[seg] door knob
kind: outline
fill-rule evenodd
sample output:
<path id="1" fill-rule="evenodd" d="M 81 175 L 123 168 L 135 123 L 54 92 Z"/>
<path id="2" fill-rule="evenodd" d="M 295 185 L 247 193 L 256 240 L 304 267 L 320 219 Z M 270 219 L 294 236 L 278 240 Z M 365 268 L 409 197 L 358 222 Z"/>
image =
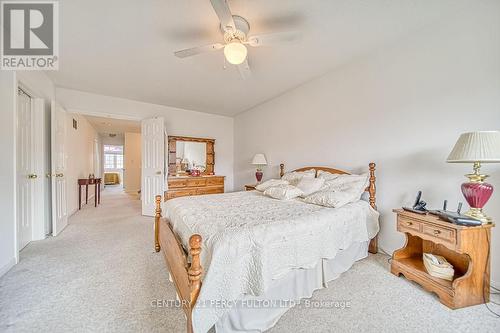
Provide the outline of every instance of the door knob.
<path id="1" fill-rule="evenodd" d="M 156 173 L 157 175 L 161 175 L 162 173 L 162 171 L 157 171 Z"/>
<path id="2" fill-rule="evenodd" d="M 65 175 L 62 173 L 58 173 L 57 172 L 56 177 L 62 177 Z"/>
<path id="3" fill-rule="evenodd" d="M 28 177 L 30 179 L 36 179 L 37 177 L 37 175 L 35 174 L 29 174 Z"/>
<path id="4" fill-rule="evenodd" d="M 51 178 L 52 177 L 51 173 L 46 173 L 46 178 Z"/>

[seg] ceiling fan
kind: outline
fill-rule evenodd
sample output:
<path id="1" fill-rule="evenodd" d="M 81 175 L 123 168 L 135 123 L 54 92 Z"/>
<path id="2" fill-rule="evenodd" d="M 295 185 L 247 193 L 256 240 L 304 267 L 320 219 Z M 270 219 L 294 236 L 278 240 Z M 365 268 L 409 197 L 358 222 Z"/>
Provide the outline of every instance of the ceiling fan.
<path id="1" fill-rule="evenodd" d="M 248 62 L 248 53 L 247 46 L 257 47 L 274 43 L 294 40 L 298 35 L 294 32 L 286 32 L 272 33 L 249 36 L 250 25 L 247 20 L 240 16 L 232 14 L 228 4 L 228 0 L 210 0 L 213 7 L 220 21 L 220 28 L 224 39 L 224 43 L 216 43 L 177 51 L 173 54 L 180 58 L 188 57 L 203 53 L 224 49 L 224 54 L 225 58 L 229 63 L 237 66 L 239 72 L 243 79 L 248 78 L 251 74 L 250 68 Z"/>

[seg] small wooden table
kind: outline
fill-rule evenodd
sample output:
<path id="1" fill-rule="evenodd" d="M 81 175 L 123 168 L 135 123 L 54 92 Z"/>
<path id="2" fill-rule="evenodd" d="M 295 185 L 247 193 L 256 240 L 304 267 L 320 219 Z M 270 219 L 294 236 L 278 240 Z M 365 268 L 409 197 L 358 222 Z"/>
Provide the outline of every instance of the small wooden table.
<path id="1" fill-rule="evenodd" d="M 86 197 L 86 204 L 88 204 L 88 186 L 90 185 L 94 185 L 95 187 L 95 193 L 94 197 L 95 205 L 96 208 L 99 203 L 100 205 L 100 192 L 101 178 L 95 178 L 91 179 L 78 179 L 79 201 L 79 211 L 81 208 L 81 187 L 85 185 Z"/>
<path id="2" fill-rule="evenodd" d="M 406 245 L 393 253 L 391 265 L 391 272 L 395 275 L 403 275 L 408 279 L 420 284 L 424 289 L 436 293 L 442 303 L 451 308 L 455 309 L 488 302 L 490 295 L 490 253 L 491 231 L 495 224 L 485 224 L 481 226 L 470 227 L 458 225 L 444 221 L 433 215 L 429 214 L 424 215 L 405 211 L 401 209 L 392 210 L 397 214 L 397 230 L 404 233 L 406 237 Z M 423 262 L 422 256 L 424 252 L 443 256 L 454 266 L 455 275 L 452 281 L 434 277 L 428 274 Z"/>
<path id="3" fill-rule="evenodd" d="M 252 184 L 254 185 L 246 184 L 248 185 L 244 185 L 246 191 L 249 191 L 256 190 L 256 186 L 259 184 Z"/>

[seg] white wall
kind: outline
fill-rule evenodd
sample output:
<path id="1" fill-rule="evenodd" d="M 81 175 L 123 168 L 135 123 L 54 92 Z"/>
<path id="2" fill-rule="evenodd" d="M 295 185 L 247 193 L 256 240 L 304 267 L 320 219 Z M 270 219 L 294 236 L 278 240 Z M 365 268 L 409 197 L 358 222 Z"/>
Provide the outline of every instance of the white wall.
<path id="1" fill-rule="evenodd" d="M 67 125 L 66 142 L 67 167 L 66 171 L 67 189 L 67 207 L 69 215 L 75 213 L 78 209 L 78 184 L 77 182 L 79 178 L 88 178 L 91 173 L 96 174 L 94 164 L 95 160 L 94 158 L 95 140 L 100 140 L 99 135 L 86 118 L 78 114 L 68 112 L 66 116 Z M 93 200 L 90 199 L 94 197 L 94 185 L 89 186 L 89 204 L 93 204 Z M 85 188 L 83 185 L 81 189 L 82 201 L 82 208 L 85 204 Z M 77 120 L 78 124 L 76 131 L 73 127 L 73 119 Z"/>
<path id="2" fill-rule="evenodd" d="M 142 167 L 141 142 L 141 133 L 125 133 L 124 150 L 124 188 L 126 192 L 137 193 L 141 188 L 141 171 Z"/>
<path id="3" fill-rule="evenodd" d="M 100 133 L 101 138 L 104 145 L 124 145 L 124 134 L 122 133 L 118 134 L 114 137 L 110 137 L 109 134 L 106 134 Z"/>
<path id="4" fill-rule="evenodd" d="M 215 139 L 215 174 L 226 176 L 226 191 L 231 191 L 233 187 L 233 118 L 181 109 L 119 98 L 111 97 L 61 88 L 57 88 L 56 93 L 59 102 L 71 112 L 101 116 L 138 120 L 158 116 L 165 117 L 167 135 L 176 135 L 209 138 Z"/>
<path id="5" fill-rule="evenodd" d="M 16 79 L 15 72 L 7 71 L 0 71 L 0 110 L 1 114 L 0 129 L 0 154 L 5 162 L 0 164 L 0 184 L 3 190 L 0 193 L 0 210 L 2 214 L 0 221 L 0 277 L 16 263 L 15 222 L 15 155 L 15 129 L 14 125 L 15 113 Z"/>
<path id="6" fill-rule="evenodd" d="M 235 189 L 243 189 L 244 183 L 254 183 L 254 169 L 250 164 L 252 156 L 259 151 L 265 153 L 270 165 L 264 170 L 265 178 L 278 177 L 278 164 L 284 162 L 288 170 L 304 166 L 316 165 L 332 166 L 356 172 L 366 171 L 368 162 L 377 162 L 377 202 L 381 215 L 380 247 L 389 253 L 403 245 L 403 235 L 396 232 L 395 217 L 391 210 L 411 203 L 418 190 L 423 190 L 423 198 L 432 207 L 441 207 L 443 199 L 448 199 L 452 209 L 460 201 L 464 202 L 459 185 L 467 179 L 463 175 L 471 171 L 471 165 L 449 164 L 444 162 L 461 132 L 480 130 L 500 130 L 500 10 L 498 1 L 493 8 L 478 6 L 477 11 L 454 21 L 422 31 L 395 45 L 383 48 L 237 116 L 235 120 Z M 485 165 L 483 171 L 491 176 L 490 181 L 497 190 L 484 210 L 499 223 L 500 219 L 500 165 Z M 492 279 L 500 286 L 500 227 L 493 228 L 492 265 Z"/>

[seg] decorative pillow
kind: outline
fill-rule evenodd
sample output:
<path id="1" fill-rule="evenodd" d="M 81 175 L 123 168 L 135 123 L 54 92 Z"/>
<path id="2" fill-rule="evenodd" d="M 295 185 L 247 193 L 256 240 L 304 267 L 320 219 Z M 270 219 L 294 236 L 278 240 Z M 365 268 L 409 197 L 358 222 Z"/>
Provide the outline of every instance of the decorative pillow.
<path id="1" fill-rule="evenodd" d="M 365 190 L 369 183 L 369 177 L 368 173 L 360 175 L 350 175 L 344 174 L 338 175 L 333 179 L 325 180 L 325 184 L 322 190 L 326 191 L 343 192 L 352 192 L 357 196 L 356 200 L 358 200 L 361 196 Z"/>
<path id="2" fill-rule="evenodd" d="M 286 181 L 281 179 L 270 179 L 256 186 L 255 189 L 259 191 L 263 192 L 268 188 L 282 185 L 286 185 L 290 184 Z"/>
<path id="3" fill-rule="evenodd" d="M 317 192 L 310 195 L 303 199 L 304 202 L 318 205 L 327 207 L 336 208 L 342 207 L 344 205 L 356 200 L 354 195 L 350 192 L 348 192 L 320 191 L 322 192 Z"/>
<path id="4" fill-rule="evenodd" d="M 301 179 L 304 178 L 315 178 L 316 174 L 316 170 L 314 169 L 309 169 L 311 170 L 297 172 L 297 171 L 286 173 L 283 175 L 281 179 L 289 182 L 291 185 L 296 186 Z"/>
<path id="5" fill-rule="evenodd" d="M 337 208 L 349 203 L 359 200 L 367 187 L 369 182 L 369 178 L 368 174 L 358 175 L 349 175 L 343 174 L 326 181 L 321 191 L 312 194 L 304 199 L 304 202 L 315 204 L 323 206 Z"/>
<path id="6" fill-rule="evenodd" d="M 271 187 L 267 189 L 264 191 L 264 195 L 277 199 L 282 200 L 287 200 L 295 198 L 304 194 L 303 193 L 299 188 L 291 185 L 281 185 L 279 186 Z"/>
<path id="7" fill-rule="evenodd" d="M 318 178 L 326 180 L 324 181 L 331 180 L 335 179 L 340 176 L 340 174 L 336 174 L 321 170 L 318 170 L 317 177 Z"/>
<path id="8" fill-rule="evenodd" d="M 322 189 L 323 186 L 325 182 L 325 180 L 320 178 L 307 178 L 303 177 L 298 183 L 296 187 L 303 191 L 303 195 L 301 196 L 307 196 L 312 194 Z"/>

